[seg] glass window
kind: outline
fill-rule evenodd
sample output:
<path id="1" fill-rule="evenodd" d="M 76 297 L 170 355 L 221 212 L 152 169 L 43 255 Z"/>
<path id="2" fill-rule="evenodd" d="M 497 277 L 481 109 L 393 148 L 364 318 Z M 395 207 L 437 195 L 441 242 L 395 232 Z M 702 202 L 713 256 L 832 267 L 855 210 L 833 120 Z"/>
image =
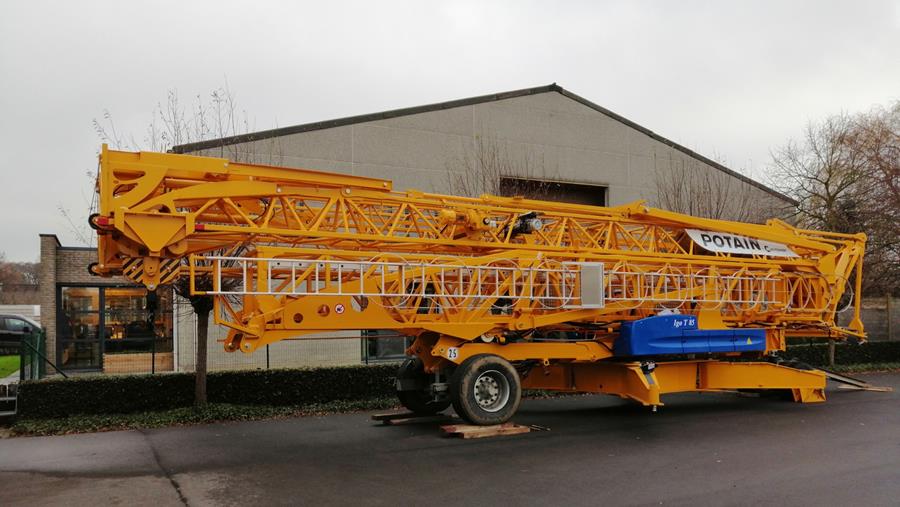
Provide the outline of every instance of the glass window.
<path id="1" fill-rule="evenodd" d="M 105 353 L 172 352 L 172 315 L 171 294 L 168 290 L 153 294 L 143 288 L 133 287 L 106 288 L 104 294 L 104 325 Z"/>
<path id="2" fill-rule="evenodd" d="M 100 337 L 99 333 L 100 319 L 99 305 L 100 297 L 100 289 L 96 287 L 62 287 L 61 292 L 61 309 L 58 321 L 59 363 L 65 368 L 84 368 L 91 369 L 100 368 Z"/>
<path id="3" fill-rule="evenodd" d="M 402 336 L 393 331 L 371 330 L 364 331 L 365 341 L 364 339 L 363 361 L 367 363 L 375 361 L 382 361 L 403 359 L 405 356 L 405 350 L 411 345 L 414 340 L 412 337 Z"/>
<path id="4" fill-rule="evenodd" d="M 173 331 L 172 296 L 171 291 L 152 293 L 141 287 L 62 287 L 57 327 L 59 363 L 66 369 L 100 369 L 123 373 L 137 373 L 168 370 L 172 370 Z M 144 357 L 124 357 L 120 354 L 142 354 Z M 169 354 L 165 358 L 159 354 Z"/>
<path id="5" fill-rule="evenodd" d="M 12 318 L 6 318 L 6 330 L 10 332 L 20 333 L 24 332 L 26 327 L 30 327 L 24 320 Z"/>

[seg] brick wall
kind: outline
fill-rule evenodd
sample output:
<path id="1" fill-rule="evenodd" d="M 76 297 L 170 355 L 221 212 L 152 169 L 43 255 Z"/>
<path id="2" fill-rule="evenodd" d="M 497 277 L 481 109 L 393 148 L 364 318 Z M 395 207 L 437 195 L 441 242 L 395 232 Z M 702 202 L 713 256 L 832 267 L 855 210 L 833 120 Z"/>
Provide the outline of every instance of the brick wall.
<path id="1" fill-rule="evenodd" d="M 133 285 L 133 283 L 122 277 L 115 277 L 107 278 L 94 276 L 88 272 L 88 265 L 98 261 L 96 248 L 76 247 L 57 247 L 56 260 L 57 284 L 63 285 L 68 284 L 113 285 Z"/>
<path id="2" fill-rule="evenodd" d="M 57 253 L 60 243 L 55 235 L 47 234 L 40 234 L 40 265 L 38 271 L 39 294 L 38 303 L 41 307 L 42 325 L 46 334 L 46 349 L 48 357 L 52 362 L 56 363 L 56 309 Z"/>

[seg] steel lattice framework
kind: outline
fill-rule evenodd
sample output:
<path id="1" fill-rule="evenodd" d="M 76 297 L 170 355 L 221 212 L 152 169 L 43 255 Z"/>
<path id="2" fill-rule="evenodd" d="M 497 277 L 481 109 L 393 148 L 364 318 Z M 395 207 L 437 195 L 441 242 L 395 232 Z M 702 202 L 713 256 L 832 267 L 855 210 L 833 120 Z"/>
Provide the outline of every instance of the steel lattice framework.
<path id="1" fill-rule="evenodd" d="M 468 308 L 494 309 L 498 300 L 515 300 L 514 309 L 548 323 L 621 320 L 623 308 L 635 315 L 652 311 L 656 307 L 717 307 L 727 320 L 793 327 L 834 327 L 834 314 L 862 250 L 861 237 L 800 230 L 778 221 L 757 225 L 703 219 L 647 208 L 642 202 L 614 209 L 490 196 L 466 198 L 414 192 L 393 192 L 388 181 L 308 171 L 238 164 L 221 159 L 104 150 L 100 175 L 100 215 L 93 220 L 101 232 L 99 274 L 123 273 L 151 287 L 176 275 L 186 255 L 239 251 L 244 257 L 215 262 L 217 277 L 240 278 L 244 300 L 271 296 L 286 302 L 311 295 L 276 290 L 272 294 L 248 290 L 260 284 L 304 285 L 308 276 L 322 276 L 320 295 L 379 273 L 373 283 L 402 283 L 412 268 L 429 274 L 418 282 L 422 295 L 409 295 L 411 316 L 399 317 L 403 307 L 389 302 L 402 291 L 372 290 L 365 295 L 382 298 L 405 326 L 422 324 L 431 314 L 436 322 L 470 323 L 489 315 Z M 564 294 L 562 267 L 566 262 L 599 262 L 609 266 L 606 291 L 612 303 L 601 309 L 579 309 L 577 298 L 565 304 L 549 307 L 545 298 L 526 299 L 515 288 L 538 273 L 544 284 L 541 290 Z M 705 252 L 683 233 L 687 227 L 723 230 L 787 244 L 799 255 L 795 259 Z M 394 271 L 377 265 L 344 270 L 283 269 L 261 273 L 260 268 L 270 256 L 317 266 L 309 261 L 320 260 L 330 268 L 335 260 L 399 265 Z M 459 268 L 448 277 L 447 266 L 471 267 L 494 292 L 461 302 L 450 300 L 463 284 Z M 538 216 L 543 227 L 528 234 L 515 234 L 517 220 L 530 213 Z M 257 336 L 246 324 L 249 318 L 230 311 L 228 325 Z M 212 266 L 200 256 L 190 264 L 195 275 Z M 467 334 L 482 334 L 487 323 L 505 318 L 492 315 Z M 481 287 L 470 278 L 464 294 L 480 293 Z M 431 300 L 429 314 L 422 311 L 420 299 Z M 568 291 L 576 291 L 578 276 L 574 277 Z M 425 266 L 443 264 L 444 270 Z"/>
<path id="2" fill-rule="evenodd" d="M 237 163 L 217 158 L 112 151 L 103 147 L 98 178 L 99 213 L 90 220 L 99 233 L 99 260 L 91 269 L 96 275 L 124 275 L 153 289 L 180 276 L 190 276 L 193 293 L 215 297 L 217 322 L 232 328 L 225 349 L 250 352 L 267 343 L 322 332 L 351 329 L 388 329 L 419 338 L 409 352 L 419 355 L 431 370 L 482 352 L 499 353 L 510 360 L 597 361 L 611 356 L 611 346 L 621 323 L 669 311 L 698 315 L 704 327 L 765 328 L 768 352 L 784 349 L 786 336 L 863 337 L 858 295 L 865 236 L 802 230 L 775 219 L 763 225 L 698 218 L 651 208 L 640 202 L 609 208 L 486 195 L 478 199 L 393 189 L 390 181 L 349 175 Z M 785 246 L 788 256 L 701 248 L 688 234 L 689 230 L 720 232 Z M 847 328 L 836 325 L 836 313 L 846 307 L 854 313 Z M 577 333 L 579 340 L 549 341 L 552 332 Z"/>

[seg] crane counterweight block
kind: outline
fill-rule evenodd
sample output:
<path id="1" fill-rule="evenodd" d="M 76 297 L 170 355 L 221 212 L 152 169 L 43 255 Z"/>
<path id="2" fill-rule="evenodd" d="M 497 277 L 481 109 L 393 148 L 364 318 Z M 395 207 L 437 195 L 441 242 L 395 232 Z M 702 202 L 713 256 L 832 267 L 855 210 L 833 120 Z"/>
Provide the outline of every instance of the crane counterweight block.
<path id="1" fill-rule="evenodd" d="M 123 275 L 152 289 L 187 276 L 192 294 L 212 297 L 215 322 L 230 329 L 224 349 L 248 353 L 281 340 L 360 338 L 362 332 L 390 332 L 415 339 L 406 352 L 417 357 L 414 368 L 405 368 L 403 399 L 428 407 L 447 406 L 451 395 L 461 416 L 471 421 L 495 420 L 485 413 L 505 414 L 522 387 L 613 394 L 653 407 L 662 405 L 661 396 L 671 392 L 780 388 L 802 403 L 825 401 L 823 374 L 765 361 L 785 348 L 788 337 L 864 338 L 859 299 L 865 235 L 802 230 L 774 218 L 763 225 L 695 217 L 649 207 L 643 200 L 615 208 L 486 195 L 477 198 L 394 190 L 389 180 L 249 164 L 208 157 L 112 151 L 103 146 L 98 176 L 99 210 L 89 221 L 98 232 L 98 262 L 90 271 L 101 276 Z M 836 316 L 850 311 L 849 325 L 841 327 Z"/>

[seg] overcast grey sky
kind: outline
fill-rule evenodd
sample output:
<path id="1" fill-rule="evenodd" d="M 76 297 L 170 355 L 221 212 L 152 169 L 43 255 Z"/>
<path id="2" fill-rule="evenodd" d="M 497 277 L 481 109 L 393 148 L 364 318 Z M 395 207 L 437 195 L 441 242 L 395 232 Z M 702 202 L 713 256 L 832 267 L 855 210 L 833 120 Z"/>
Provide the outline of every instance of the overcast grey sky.
<path id="1" fill-rule="evenodd" d="M 759 177 L 768 160 L 769 150 L 797 134 L 806 121 L 842 111 L 859 111 L 900 98 L 900 1 L 726 2 L 468 2 L 264 2 L 190 1 L 120 2 L 4 1 L 0 9 L 0 249 L 11 260 L 37 260 L 39 233 L 57 233 L 64 244 L 78 244 L 57 207 L 69 208 L 78 219 L 84 218 L 92 188 L 84 173 L 95 168 L 99 141 L 90 123 L 109 109 L 119 130 L 141 139 L 156 103 L 164 100 L 168 89 L 177 89 L 183 100 L 213 90 L 226 82 L 258 130 L 558 82 L 562 86 L 701 153 L 723 157 L 727 165 Z"/>

